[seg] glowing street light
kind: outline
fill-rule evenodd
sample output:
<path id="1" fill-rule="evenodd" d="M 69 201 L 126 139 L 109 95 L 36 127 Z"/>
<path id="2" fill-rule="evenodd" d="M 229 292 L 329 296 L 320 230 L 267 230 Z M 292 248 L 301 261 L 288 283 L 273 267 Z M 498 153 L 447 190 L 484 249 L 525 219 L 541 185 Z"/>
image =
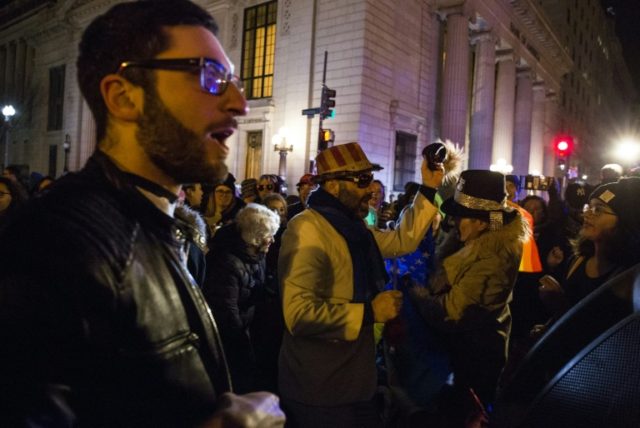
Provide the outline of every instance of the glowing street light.
<path id="1" fill-rule="evenodd" d="M 626 163 L 633 163 L 639 159 L 640 155 L 640 143 L 634 138 L 625 138 L 618 144 L 615 150 L 615 154 L 617 158 Z"/>
<path id="2" fill-rule="evenodd" d="M 513 170 L 513 166 L 509 164 L 508 165 L 506 160 L 502 158 L 501 158 L 497 160 L 495 164 L 491 164 L 490 166 L 490 170 L 493 171 L 499 172 L 505 175 L 510 174 Z"/>
<path id="3" fill-rule="evenodd" d="M 11 105 L 5 105 L 2 109 L 2 113 L 4 117 L 7 128 L 5 134 L 4 161 L 4 169 L 9 165 L 9 151 L 10 137 L 11 119 L 16 113 L 15 108 Z"/>
<path id="4" fill-rule="evenodd" d="M 286 180 L 286 159 L 288 152 L 293 151 L 293 145 L 287 142 L 288 138 L 290 141 L 290 132 L 288 128 L 282 127 L 272 138 L 272 142 L 274 146 L 274 151 L 279 152 L 279 176 L 284 180 Z"/>
<path id="5" fill-rule="evenodd" d="M 16 114 L 16 112 L 15 108 L 11 105 L 5 105 L 2 110 L 2 114 L 5 116 L 5 120 L 8 121 Z"/>

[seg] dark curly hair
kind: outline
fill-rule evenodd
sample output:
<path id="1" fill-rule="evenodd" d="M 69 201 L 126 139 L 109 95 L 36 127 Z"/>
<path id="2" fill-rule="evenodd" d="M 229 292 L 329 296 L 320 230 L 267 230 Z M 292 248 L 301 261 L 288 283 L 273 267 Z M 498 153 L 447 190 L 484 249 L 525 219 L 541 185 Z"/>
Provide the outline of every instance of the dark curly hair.
<path id="1" fill-rule="evenodd" d="M 618 222 L 608 238 L 602 243 L 602 252 L 607 261 L 615 265 L 621 266 L 625 268 L 630 267 L 640 262 L 640 236 L 623 223 Z M 587 259 L 595 254 L 595 246 L 593 242 L 583 237 L 580 233 L 577 238 L 571 241 L 572 248 L 575 256 L 581 256 Z"/>
<path id="2" fill-rule="evenodd" d="M 104 77 L 117 72 L 121 63 L 130 60 L 141 60 L 153 58 L 159 53 L 167 49 L 170 41 L 164 27 L 183 25 L 202 26 L 217 35 L 218 28 L 213 18 L 202 8 L 187 0 L 143 0 L 139 1 L 117 4 L 104 14 L 96 18 L 85 30 L 79 45 L 79 55 L 77 61 L 77 72 L 80 89 L 92 112 L 96 122 L 97 141 L 99 142 L 106 136 L 107 122 L 107 109 L 100 90 L 100 83 Z M 152 71 L 139 69 L 127 70 L 127 80 L 148 90 L 154 83 Z"/>

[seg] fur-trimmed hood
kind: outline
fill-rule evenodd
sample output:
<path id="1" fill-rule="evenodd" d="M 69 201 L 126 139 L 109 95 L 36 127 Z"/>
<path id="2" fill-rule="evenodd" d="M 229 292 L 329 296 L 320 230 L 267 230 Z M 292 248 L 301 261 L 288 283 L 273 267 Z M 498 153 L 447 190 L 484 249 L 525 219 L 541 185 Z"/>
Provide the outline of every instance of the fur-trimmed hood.
<path id="1" fill-rule="evenodd" d="M 439 316 L 444 320 L 457 323 L 465 320 L 464 324 L 473 326 L 478 320 L 477 313 L 483 313 L 499 323 L 498 330 L 508 331 L 510 323 L 508 304 L 518 271 L 524 242 L 530 234 L 529 225 L 519 212 L 514 219 L 498 231 L 487 231 L 444 259 L 441 266 L 431 280 L 430 287 L 433 293 L 441 296 L 437 301 L 437 306 L 444 312 Z"/>
<path id="2" fill-rule="evenodd" d="M 176 207 L 174 215 L 187 230 L 186 231 L 191 241 L 206 253 L 207 251 L 207 227 L 205 221 L 200 213 L 185 205 L 181 205 Z"/>
<path id="3" fill-rule="evenodd" d="M 494 231 L 487 230 L 474 240 L 468 243 L 467 247 L 475 247 L 479 251 L 501 251 L 505 250 L 514 253 L 521 253 L 523 244 L 528 240 L 532 232 L 528 223 L 524 217 L 518 211 L 514 219 L 509 223 L 504 225 L 501 229 Z"/>

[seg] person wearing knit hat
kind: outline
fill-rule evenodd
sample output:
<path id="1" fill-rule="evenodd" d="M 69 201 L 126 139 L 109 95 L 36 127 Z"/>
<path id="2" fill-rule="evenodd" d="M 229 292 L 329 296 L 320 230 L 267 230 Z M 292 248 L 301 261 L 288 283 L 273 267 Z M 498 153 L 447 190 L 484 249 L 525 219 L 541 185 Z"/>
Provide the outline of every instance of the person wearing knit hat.
<path id="1" fill-rule="evenodd" d="M 640 205 L 637 200 L 640 193 L 640 178 L 631 177 L 598 186 L 590 195 L 588 204 L 584 206 L 584 221 L 578 237 L 574 244 L 575 259 L 570 268 L 567 276 L 562 283 L 550 276 L 542 277 L 539 290 L 541 297 L 554 312 L 554 320 L 597 288 L 622 271 L 640 262 Z"/>
<path id="2" fill-rule="evenodd" d="M 259 202 L 257 187 L 258 183 L 257 179 L 253 178 L 249 178 L 241 181 L 241 199 L 247 204 L 253 202 Z"/>
<path id="3" fill-rule="evenodd" d="M 209 236 L 213 236 L 216 230 L 223 225 L 232 222 L 239 210 L 245 206 L 244 202 L 236 196 L 235 178 L 230 172 L 224 182 L 215 184 L 211 190 L 206 192 L 203 196 L 203 209 L 204 217 L 209 229 Z"/>
<path id="4" fill-rule="evenodd" d="M 289 220 L 301 212 L 306 208 L 307 202 L 308 197 L 311 192 L 317 188 L 317 184 L 313 183 L 314 175 L 309 173 L 306 173 L 301 177 L 299 181 L 296 185 L 298 191 L 299 197 L 299 201 L 296 202 L 289 205 L 287 211 L 288 220 Z"/>
<path id="5" fill-rule="evenodd" d="M 311 192 L 318 187 L 313 182 L 313 174 L 307 173 L 301 177 L 299 181 L 296 185 L 297 189 L 300 199 L 301 203 L 306 207 L 306 202 L 308 197 Z"/>
<path id="6" fill-rule="evenodd" d="M 615 163 L 610 163 L 612 164 L 607 164 L 602 167 L 600 171 L 601 184 L 604 184 L 616 182 L 622 177 L 624 171 L 622 166 Z"/>
<path id="7" fill-rule="evenodd" d="M 395 257 L 414 251 L 426 233 L 438 211 L 432 200 L 444 177 L 444 166 L 440 163 L 429 169 L 424 159 L 421 166 L 422 184 L 418 193 L 395 230 L 386 232 L 368 229 L 363 219 L 368 212 L 368 201 L 371 196 L 372 171 L 380 168 L 371 163 L 358 143 L 353 142 L 334 146 L 320 152 L 315 159 L 317 174 L 312 180 L 320 186 L 309 195 L 307 208 L 290 220 L 283 235 L 278 265 L 285 329 L 279 358 L 279 383 L 282 402 L 288 409 L 288 421 L 294 426 L 378 426 L 380 422 L 374 400 L 377 384 L 375 357 L 374 322 L 383 323 L 396 317 L 402 304 L 402 293 L 396 290 L 382 291 L 387 278 L 382 257 Z"/>

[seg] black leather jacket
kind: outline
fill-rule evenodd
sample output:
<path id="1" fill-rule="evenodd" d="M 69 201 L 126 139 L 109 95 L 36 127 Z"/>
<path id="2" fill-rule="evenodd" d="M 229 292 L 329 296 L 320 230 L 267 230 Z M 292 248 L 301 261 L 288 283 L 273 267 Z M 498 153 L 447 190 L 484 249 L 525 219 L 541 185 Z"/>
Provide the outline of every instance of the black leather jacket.
<path id="1" fill-rule="evenodd" d="M 215 411 L 217 396 L 231 388 L 230 381 L 216 325 L 199 289 L 185 267 L 183 251 L 193 230 L 188 224 L 164 214 L 127 182 L 125 177 L 106 156 L 97 152 L 80 173 L 65 176 L 45 195 L 31 202 L 21 216 L 0 234 L 0 426 L 31 425 L 54 426 L 188 426 L 198 423 Z"/>

